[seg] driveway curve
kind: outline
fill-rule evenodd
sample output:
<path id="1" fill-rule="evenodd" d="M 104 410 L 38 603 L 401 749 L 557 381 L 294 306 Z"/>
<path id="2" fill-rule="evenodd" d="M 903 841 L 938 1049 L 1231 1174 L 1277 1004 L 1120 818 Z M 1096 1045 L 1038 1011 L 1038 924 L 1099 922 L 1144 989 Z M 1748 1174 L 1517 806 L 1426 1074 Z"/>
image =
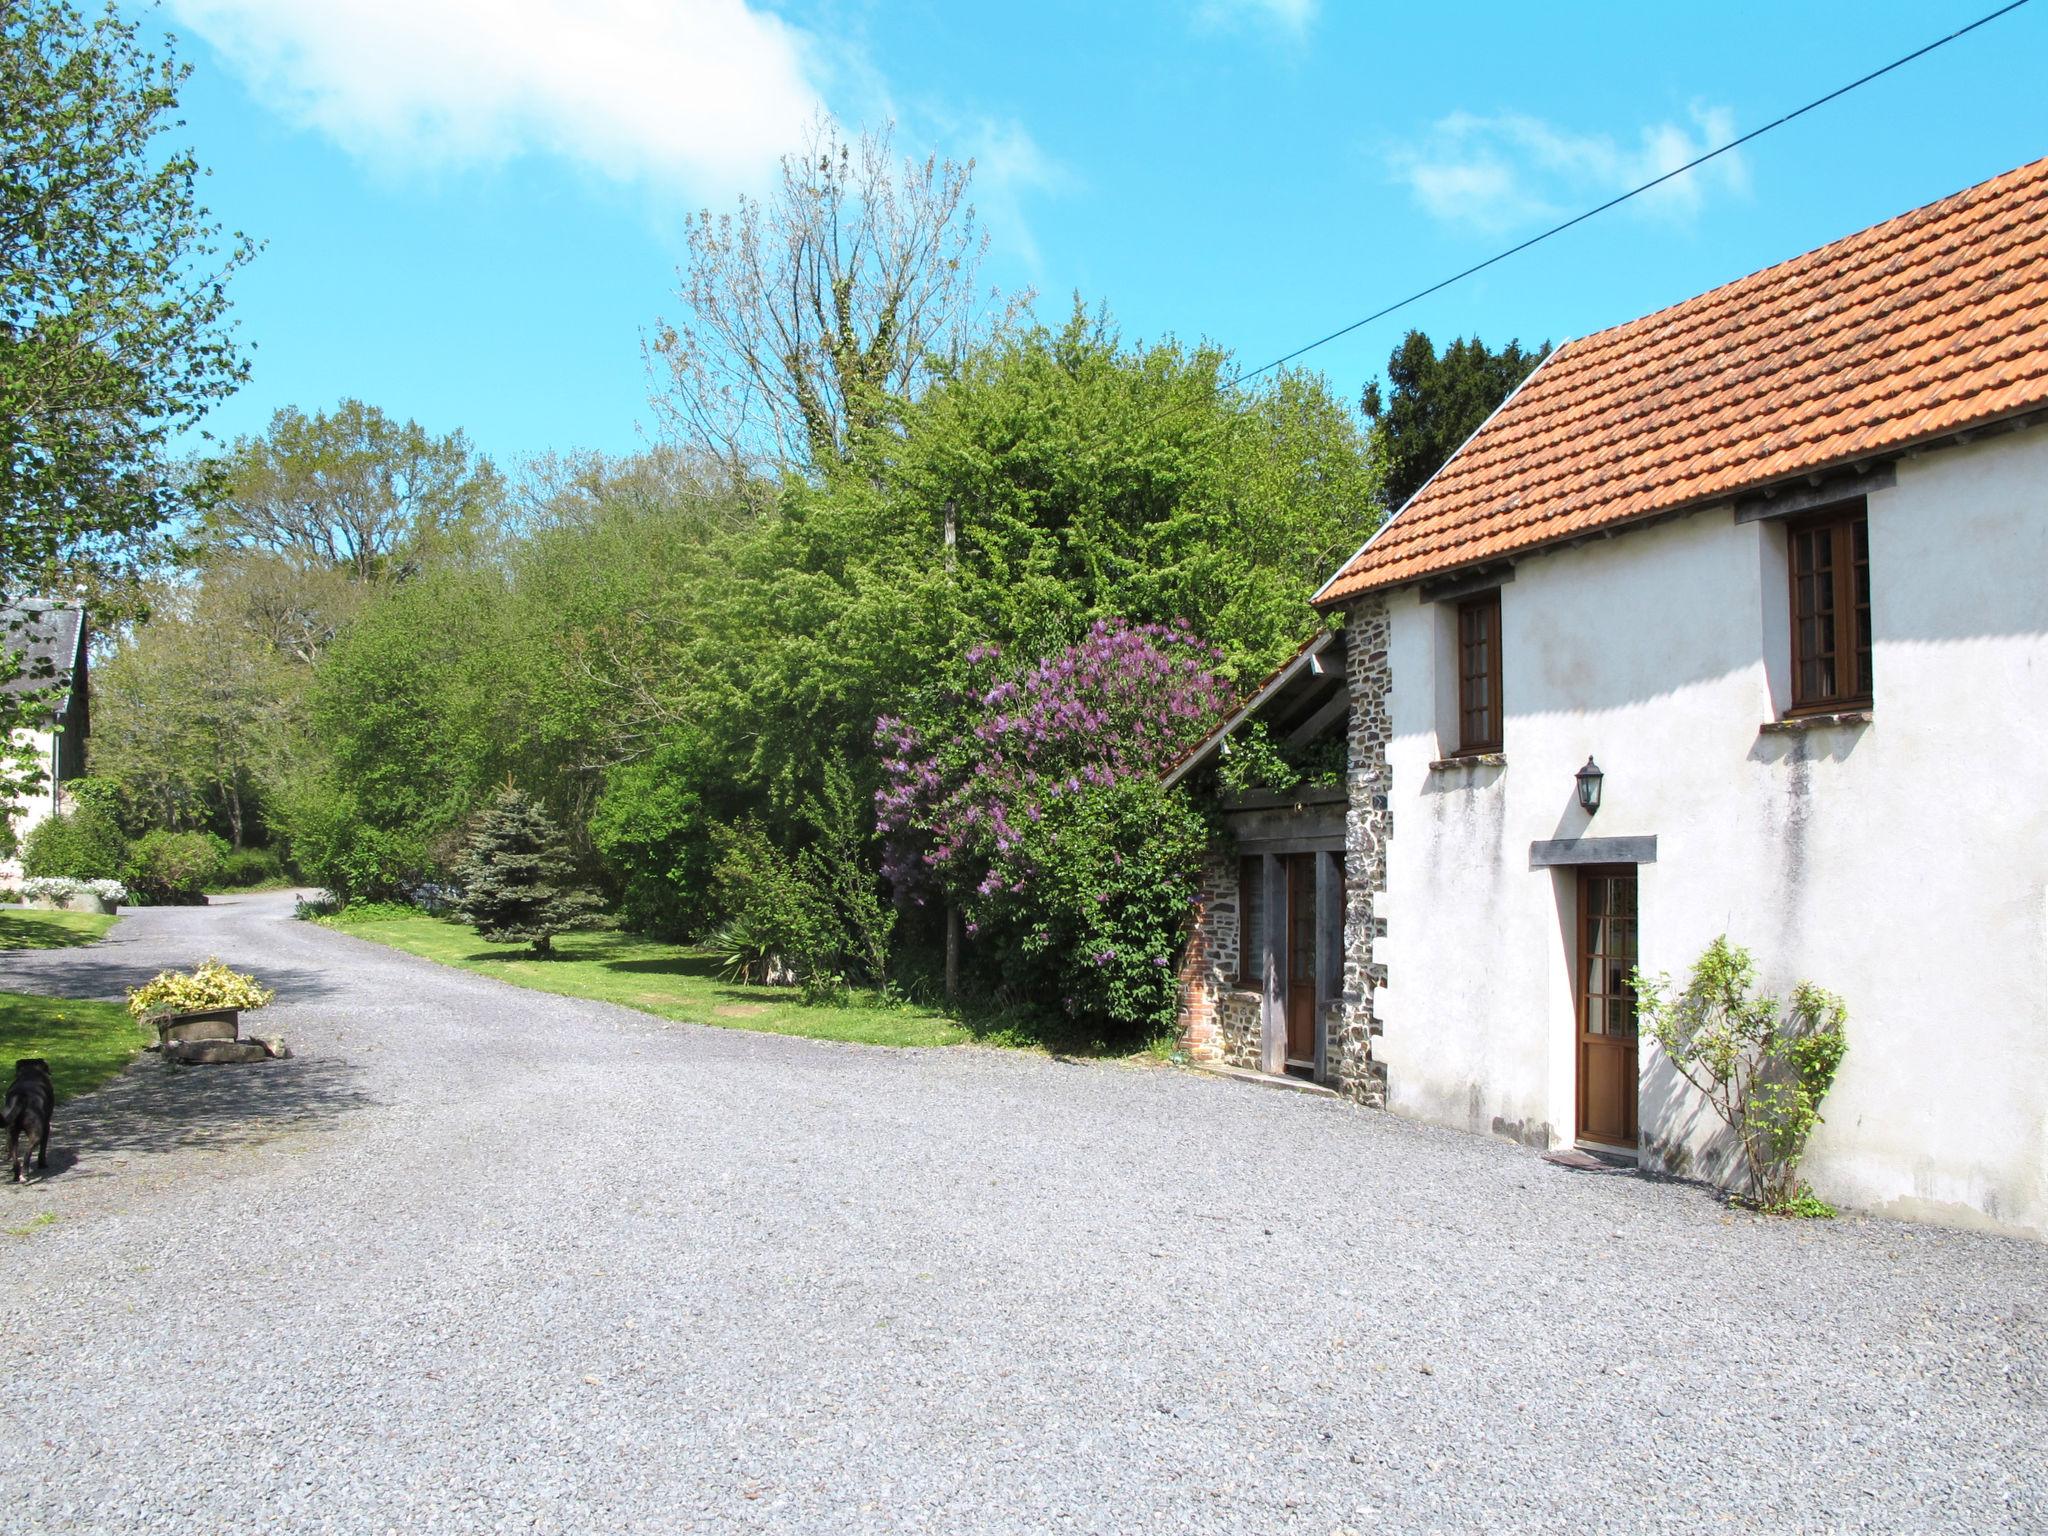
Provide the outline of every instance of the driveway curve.
<path id="1" fill-rule="evenodd" d="M 102 1093 L 60 1110 L 50 1179 L 0 1193 L 8 1378 L 0 1393 L 0 1531 L 1105 1532 L 2040 1530 L 2048 1508 L 2048 1251 L 2026 1242 L 1864 1220 L 1792 1225 L 1733 1217 L 1692 1186 L 1557 1168 L 1512 1145 L 1190 1074 L 977 1049 L 894 1051 L 695 1027 L 517 989 L 293 921 L 288 894 L 129 914 L 94 948 L 0 956 L 0 988 L 95 996 L 214 953 L 279 985 L 262 1027 L 288 1037 L 294 1059 L 247 1068 L 171 1070 L 149 1057 Z"/>

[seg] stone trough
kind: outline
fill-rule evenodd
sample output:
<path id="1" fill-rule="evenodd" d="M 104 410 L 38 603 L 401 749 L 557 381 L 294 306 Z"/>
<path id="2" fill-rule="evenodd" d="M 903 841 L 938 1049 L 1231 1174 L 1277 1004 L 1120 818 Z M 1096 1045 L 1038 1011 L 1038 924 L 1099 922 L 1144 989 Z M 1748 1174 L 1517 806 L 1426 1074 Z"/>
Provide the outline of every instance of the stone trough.
<path id="1" fill-rule="evenodd" d="M 159 1046 L 166 1059 L 186 1065 L 242 1064 L 289 1056 L 288 1050 L 280 1037 L 239 1037 L 239 1009 L 224 1008 L 153 1015 L 159 1038 Z"/>

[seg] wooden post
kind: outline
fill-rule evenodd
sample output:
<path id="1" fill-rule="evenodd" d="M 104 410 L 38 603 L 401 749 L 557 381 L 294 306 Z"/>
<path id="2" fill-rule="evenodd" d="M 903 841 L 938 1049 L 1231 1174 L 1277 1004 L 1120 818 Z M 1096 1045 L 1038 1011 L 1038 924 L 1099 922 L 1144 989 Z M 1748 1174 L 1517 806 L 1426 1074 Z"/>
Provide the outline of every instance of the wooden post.
<path id="1" fill-rule="evenodd" d="M 949 902 L 946 910 L 945 929 L 944 994 L 948 1003 L 956 1000 L 958 995 L 961 940 L 961 920 L 958 905 Z"/>

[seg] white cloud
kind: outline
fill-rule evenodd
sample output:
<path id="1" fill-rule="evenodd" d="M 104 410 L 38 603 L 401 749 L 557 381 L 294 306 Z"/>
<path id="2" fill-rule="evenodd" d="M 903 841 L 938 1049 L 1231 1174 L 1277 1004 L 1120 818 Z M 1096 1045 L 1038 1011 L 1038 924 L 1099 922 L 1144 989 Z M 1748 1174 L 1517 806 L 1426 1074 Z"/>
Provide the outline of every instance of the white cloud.
<path id="1" fill-rule="evenodd" d="M 1260 25 L 1276 29 L 1298 39 L 1305 34 L 1319 9 L 1319 0 L 1203 0 L 1194 13 L 1197 23 L 1207 27 L 1223 27 L 1244 24 Z"/>
<path id="2" fill-rule="evenodd" d="M 183 25 L 205 38 L 266 104 L 374 161 L 422 167 L 491 163 L 532 151 L 562 156 L 618 180 L 646 180 L 708 196 L 757 184 L 822 107 L 809 38 L 801 30 L 740 0 L 169 0 Z"/>
<path id="3" fill-rule="evenodd" d="M 1564 217 L 1675 169 L 1734 136 L 1733 115 L 1724 107 L 1694 106 L 1689 126 L 1665 121 L 1642 128 L 1633 146 L 1604 135 L 1576 134 L 1538 118 L 1513 113 L 1488 117 L 1459 112 L 1437 121 L 1419 144 L 1400 147 L 1389 158 L 1392 170 L 1434 218 L 1489 233 L 1502 233 L 1539 221 Z M 1628 205 L 1651 215 L 1681 221 L 1694 217 L 1710 194 L 1747 192 L 1747 169 L 1739 151 L 1732 151 L 1641 196 Z"/>

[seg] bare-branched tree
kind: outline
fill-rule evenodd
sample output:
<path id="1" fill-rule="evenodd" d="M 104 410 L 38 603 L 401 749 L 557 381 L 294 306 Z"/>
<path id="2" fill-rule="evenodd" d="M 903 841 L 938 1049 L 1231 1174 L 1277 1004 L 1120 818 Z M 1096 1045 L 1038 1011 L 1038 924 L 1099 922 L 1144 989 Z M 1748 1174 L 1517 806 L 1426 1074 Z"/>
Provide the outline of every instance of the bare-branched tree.
<path id="1" fill-rule="evenodd" d="M 647 347 L 656 413 L 667 428 L 742 472 L 766 467 L 825 468 L 852 458 L 864 433 L 887 429 L 937 370 L 1023 310 L 1030 294 L 1007 299 L 980 286 L 979 273 L 989 242 L 967 197 L 974 162 L 894 160 L 887 128 L 848 141 L 830 121 L 819 121 L 803 150 L 783 157 L 780 187 L 766 203 L 742 196 L 736 213 L 699 212 L 687 221 L 688 260 L 679 273 L 680 318 L 658 323 Z"/>

